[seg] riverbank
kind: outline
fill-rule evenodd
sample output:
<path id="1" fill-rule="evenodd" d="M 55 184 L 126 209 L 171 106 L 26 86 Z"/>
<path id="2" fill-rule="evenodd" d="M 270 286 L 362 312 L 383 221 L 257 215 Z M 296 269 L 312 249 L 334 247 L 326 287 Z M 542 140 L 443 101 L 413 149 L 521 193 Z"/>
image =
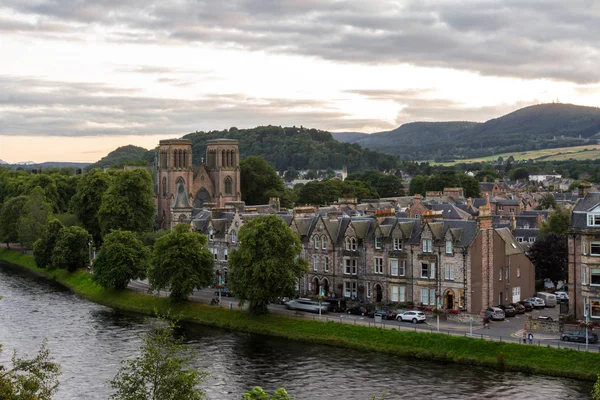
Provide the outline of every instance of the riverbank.
<path id="1" fill-rule="evenodd" d="M 63 270 L 50 271 L 37 268 L 32 256 L 0 248 L 0 259 L 18 265 L 45 276 L 67 287 L 77 294 L 89 300 L 114 308 L 152 315 L 155 311 L 180 315 L 182 320 L 223 328 L 258 334 L 276 336 L 293 340 L 331 345 L 362 350 L 383 352 L 396 355 L 444 362 L 493 367 L 499 369 L 589 380 L 595 380 L 600 369 L 600 354 L 497 342 L 435 334 L 370 328 L 361 326 L 345 325 L 329 322 L 309 321 L 270 315 L 259 317 L 251 317 L 245 312 L 214 307 L 193 303 L 173 304 L 167 299 L 129 291 L 119 291 L 107 290 L 94 283 L 84 270 L 70 274 Z"/>

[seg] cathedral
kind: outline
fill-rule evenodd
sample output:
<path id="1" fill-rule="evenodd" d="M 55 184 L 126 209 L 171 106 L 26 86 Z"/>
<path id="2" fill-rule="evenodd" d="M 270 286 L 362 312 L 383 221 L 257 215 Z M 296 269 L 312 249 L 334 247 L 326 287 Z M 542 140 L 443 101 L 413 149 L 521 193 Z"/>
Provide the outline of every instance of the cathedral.
<path id="1" fill-rule="evenodd" d="M 229 139 L 215 139 L 207 142 L 206 157 L 202 159 L 199 165 L 193 165 L 192 160 L 192 141 L 184 139 L 160 140 L 157 153 L 156 168 L 156 176 L 157 224 L 160 229 L 170 229 L 174 225 L 181 222 L 189 222 L 199 209 L 220 209 L 242 204 L 240 186 L 239 144 L 237 140 Z"/>

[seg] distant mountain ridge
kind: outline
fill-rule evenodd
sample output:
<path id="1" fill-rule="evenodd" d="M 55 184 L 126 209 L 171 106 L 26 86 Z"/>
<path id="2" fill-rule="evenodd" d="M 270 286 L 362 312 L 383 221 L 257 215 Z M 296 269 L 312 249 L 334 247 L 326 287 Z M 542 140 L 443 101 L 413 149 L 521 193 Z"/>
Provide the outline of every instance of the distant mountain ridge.
<path id="1" fill-rule="evenodd" d="M 555 103 L 530 106 L 520 109 L 506 115 L 482 123 L 462 121 L 436 122 L 416 122 L 404 124 L 394 130 L 362 136 L 358 133 L 332 133 L 333 137 L 341 141 L 356 143 L 365 148 L 399 156 L 405 160 L 422 160 L 433 159 L 441 161 L 491 155 L 500 153 L 572 146 L 595 143 L 600 139 L 600 108 Z"/>

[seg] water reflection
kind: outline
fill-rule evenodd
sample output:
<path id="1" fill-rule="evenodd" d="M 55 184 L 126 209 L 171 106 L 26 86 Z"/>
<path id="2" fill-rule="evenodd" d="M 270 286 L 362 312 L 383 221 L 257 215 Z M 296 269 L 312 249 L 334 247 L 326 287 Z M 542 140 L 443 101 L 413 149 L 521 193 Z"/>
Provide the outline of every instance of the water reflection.
<path id="1" fill-rule="evenodd" d="M 592 384 L 572 380 L 534 376 L 516 373 L 502 373 L 482 368 L 404 359 L 387 355 L 292 342 L 287 340 L 202 327 L 195 325 L 183 325 L 182 330 L 188 343 L 200 353 L 193 366 L 212 373 L 203 386 L 211 400 L 239 399 L 242 392 L 258 384 L 269 391 L 284 386 L 296 400 L 309 399 L 369 399 L 370 395 L 387 394 L 386 399 L 429 399 L 434 398 L 457 399 L 586 399 Z M 4 264 L 0 264 L 0 293 L 4 298 L 0 303 L 0 340 L 5 350 L 0 362 L 7 362 L 14 347 L 21 353 L 34 353 L 44 338 L 48 338 L 52 353 L 64 368 L 58 399 L 107 399 L 109 392 L 105 382 L 114 376 L 121 360 L 135 356 L 140 345 L 138 335 L 150 328 L 143 316 L 116 311 L 85 301 L 56 285 Z"/>

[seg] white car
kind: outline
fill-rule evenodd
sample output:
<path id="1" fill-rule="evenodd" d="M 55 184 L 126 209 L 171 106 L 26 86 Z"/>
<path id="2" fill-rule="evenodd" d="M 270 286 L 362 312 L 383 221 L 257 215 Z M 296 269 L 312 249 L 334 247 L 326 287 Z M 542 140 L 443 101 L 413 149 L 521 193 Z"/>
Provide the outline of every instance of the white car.
<path id="1" fill-rule="evenodd" d="M 410 310 L 412 311 L 406 311 L 402 313 L 400 313 L 396 316 L 397 321 L 409 321 L 413 323 L 423 322 L 427 319 L 426 318 L 425 314 L 421 311 L 416 311 Z"/>
<path id="2" fill-rule="evenodd" d="M 562 302 L 563 301 L 567 301 L 569 300 L 569 296 L 568 296 L 567 292 L 561 291 L 556 291 L 555 294 L 557 299 Z"/>
<path id="3" fill-rule="evenodd" d="M 545 308 L 546 305 L 544 300 L 538 297 L 533 297 L 526 300 L 527 301 L 531 302 L 535 309 L 536 308 Z"/>

